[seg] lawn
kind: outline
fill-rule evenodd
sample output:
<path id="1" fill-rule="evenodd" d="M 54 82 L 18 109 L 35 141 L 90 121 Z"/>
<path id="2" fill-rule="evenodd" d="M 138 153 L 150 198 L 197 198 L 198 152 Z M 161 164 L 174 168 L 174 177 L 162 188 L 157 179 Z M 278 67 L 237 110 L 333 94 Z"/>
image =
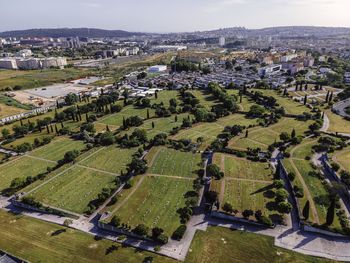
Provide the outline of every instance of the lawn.
<path id="1" fill-rule="evenodd" d="M 183 195 L 192 189 L 192 180 L 176 179 L 171 178 L 147 176 L 143 181 L 140 187 L 132 195 L 115 213 L 115 215 L 119 216 L 122 222 L 130 225 L 133 227 L 142 223 L 151 228 L 156 227 L 160 227 L 164 229 L 166 235 L 170 236 L 173 232 L 180 224 L 180 219 L 177 210 L 185 206 L 185 199 Z"/>
<path id="2" fill-rule="evenodd" d="M 304 135 L 304 132 L 308 130 L 308 126 L 313 122 L 309 121 L 300 121 L 290 118 L 284 118 L 277 123 L 265 128 L 259 127 L 254 128 L 249 130 L 248 137 L 245 137 L 245 133 L 232 139 L 229 143 L 229 146 L 232 148 L 242 149 L 253 148 L 260 148 L 266 150 L 268 146 L 275 142 L 280 140 L 279 135 L 283 132 L 288 132 L 290 135 L 294 128 L 297 136 Z"/>
<path id="3" fill-rule="evenodd" d="M 342 117 L 341 116 L 334 113 L 329 110 L 324 111 L 329 119 L 330 124 L 328 130 L 326 131 L 331 132 L 347 133 L 350 134 L 350 121 L 346 120 Z"/>
<path id="4" fill-rule="evenodd" d="M 66 171 L 52 180 L 46 183 L 30 194 L 32 196 L 37 200 L 46 204 L 59 208 L 82 214 L 87 210 L 89 202 L 97 198 L 97 195 L 101 192 L 103 188 L 110 188 L 114 186 L 115 176 L 99 172 L 82 167 L 74 166 L 74 167 Z"/>
<path id="5" fill-rule="evenodd" d="M 13 215 L 0 210 L 0 249 L 31 262 L 70 262 L 85 263 L 104 262 L 109 263 L 142 262 L 146 256 L 152 256 L 155 262 L 169 263 L 176 261 L 166 257 L 162 257 L 155 254 L 137 250 L 129 247 L 124 247 L 117 243 L 102 239 L 96 239 L 91 235 L 78 231 L 20 215 Z M 117 246 L 116 250 L 109 252 L 112 245 Z"/>
<path id="6" fill-rule="evenodd" d="M 209 93 L 204 92 L 206 91 L 198 90 L 194 90 L 190 92 L 198 99 L 200 104 L 206 108 L 206 109 L 210 111 L 212 107 L 213 106 L 219 103 L 219 101 L 215 99 L 215 97 Z"/>
<path id="7" fill-rule="evenodd" d="M 272 180 L 272 171 L 270 166 L 268 163 L 254 162 L 248 160 L 244 158 L 237 158 L 229 155 L 219 154 L 216 153 L 214 159 L 214 163 L 221 167 L 221 170 L 224 171 L 225 177 L 237 178 L 255 180 Z"/>
<path id="8" fill-rule="evenodd" d="M 35 176 L 39 174 L 47 171 L 47 167 L 51 167 L 54 166 L 52 163 L 41 160 L 34 159 L 29 157 L 24 156 L 16 159 L 12 161 L 8 161 L 0 166 L 0 191 L 2 191 L 10 186 L 12 179 L 19 178 L 24 179 L 29 176 Z"/>
<path id="9" fill-rule="evenodd" d="M 317 140 L 313 139 L 305 139 L 307 140 L 303 140 L 302 144 L 294 148 L 295 149 L 293 152 L 293 158 L 305 159 L 307 157 L 312 157 L 313 153 L 314 153 L 312 148 L 316 143 L 317 145 Z"/>
<path id="10" fill-rule="evenodd" d="M 81 151 L 82 150 L 86 147 L 83 141 L 70 139 L 66 137 L 62 137 L 57 139 L 56 139 L 47 145 L 40 147 L 29 153 L 29 155 L 53 161 L 57 161 L 63 159 L 64 156 L 66 152 L 70 151 L 75 150 Z"/>
<path id="11" fill-rule="evenodd" d="M 32 145 L 34 144 L 34 140 L 38 138 L 41 142 L 42 141 L 44 137 L 50 137 L 54 135 L 52 135 L 47 133 L 45 128 L 41 133 L 37 132 L 35 132 L 25 135 L 24 137 L 18 138 L 16 140 L 3 145 L 4 148 L 11 149 L 16 149 L 16 147 L 24 143 L 28 143 Z"/>
<path id="12" fill-rule="evenodd" d="M 333 157 L 333 160 L 339 164 L 341 164 L 340 165 L 342 169 L 347 171 L 350 172 L 350 147 L 348 147 L 343 150 L 339 152 L 336 152 Z"/>
<path id="13" fill-rule="evenodd" d="M 242 114 L 233 114 L 226 117 L 218 119 L 216 122 L 208 123 L 202 123 L 194 125 L 193 127 L 188 129 L 182 130 L 179 133 L 172 137 L 174 139 L 190 139 L 195 142 L 197 138 L 201 137 L 205 140 L 199 149 L 203 150 L 208 146 L 216 139 L 218 134 L 219 134 L 224 130 L 225 126 L 240 125 L 246 126 L 258 124 L 255 119 L 248 119 Z"/>
<path id="14" fill-rule="evenodd" d="M 196 233 L 185 262 L 188 263 L 230 263 L 234 262 L 241 263 L 251 262 L 262 263 L 288 262 L 292 263 L 319 262 L 330 262 L 332 261 L 304 255 L 280 248 L 274 246 L 274 239 L 271 237 L 241 231 L 218 227 L 209 227 L 206 232 L 202 231 L 197 231 Z"/>
<path id="15" fill-rule="evenodd" d="M 202 168 L 202 162 L 200 154 L 194 154 L 191 152 L 185 152 L 163 147 L 152 148 L 152 151 L 159 151 L 155 153 L 151 153 L 151 157 L 153 154 L 153 158 L 147 158 L 149 168 L 147 173 L 153 174 L 166 175 L 170 176 L 185 177 L 193 178 L 197 177 L 197 171 Z"/>
<path id="16" fill-rule="evenodd" d="M 119 148 L 114 145 L 104 148 L 83 161 L 80 164 L 88 167 L 105 171 L 113 173 L 120 174 L 122 170 L 125 173 L 127 165 L 132 161 L 132 155 L 136 153 L 137 149 L 136 148 L 126 149 Z"/>

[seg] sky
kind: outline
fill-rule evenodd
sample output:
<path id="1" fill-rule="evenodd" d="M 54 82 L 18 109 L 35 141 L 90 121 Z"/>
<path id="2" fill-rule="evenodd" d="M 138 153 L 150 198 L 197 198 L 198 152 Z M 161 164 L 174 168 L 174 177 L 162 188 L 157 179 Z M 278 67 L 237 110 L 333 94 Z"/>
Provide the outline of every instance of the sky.
<path id="1" fill-rule="evenodd" d="M 185 32 L 240 26 L 248 28 L 259 28 L 277 26 L 296 26 L 300 25 L 315 26 L 337 26 L 350 27 L 350 0 L 0 0 L 0 31 L 35 28 L 84 27 L 89 27 L 107 29 L 118 29 L 136 32 Z"/>

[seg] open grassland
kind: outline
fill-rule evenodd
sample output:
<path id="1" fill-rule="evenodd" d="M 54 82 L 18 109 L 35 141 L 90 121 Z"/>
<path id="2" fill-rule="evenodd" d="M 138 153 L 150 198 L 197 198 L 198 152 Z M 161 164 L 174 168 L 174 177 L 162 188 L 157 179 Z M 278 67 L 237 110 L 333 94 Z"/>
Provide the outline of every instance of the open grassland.
<path id="1" fill-rule="evenodd" d="M 16 149 L 17 146 L 22 144 L 24 143 L 28 143 L 32 145 L 34 144 L 34 140 L 37 139 L 41 141 L 45 137 L 51 137 L 52 135 L 47 133 L 45 128 L 41 133 L 37 132 L 35 132 L 28 134 L 23 137 L 19 138 L 14 141 L 1 145 L 5 148 L 10 149 Z"/>
<path id="2" fill-rule="evenodd" d="M 318 141 L 313 138 L 312 138 L 310 139 L 303 140 L 302 144 L 298 147 L 295 147 L 293 153 L 293 158 L 300 159 L 306 159 L 304 158 L 309 157 L 311 158 L 314 152 L 313 151 L 312 147 L 316 145 Z"/>
<path id="3" fill-rule="evenodd" d="M 200 136 L 204 140 L 200 148 L 200 149 L 204 149 L 208 146 L 216 139 L 218 134 L 219 134 L 224 130 L 225 126 L 240 125 L 245 126 L 254 125 L 258 122 L 254 119 L 250 119 L 246 118 L 244 114 L 233 114 L 226 117 L 218 119 L 216 122 L 208 123 L 203 123 L 197 124 L 192 127 L 188 129 L 182 130 L 179 133 L 172 137 L 174 139 L 190 139 L 195 142 Z"/>
<path id="4" fill-rule="evenodd" d="M 333 161 L 337 162 L 341 167 L 341 169 L 345 170 L 346 171 L 350 172 L 350 147 L 348 147 L 343 150 L 339 152 L 335 152 L 335 153 L 333 156 Z"/>
<path id="5" fill-rule="evenodd" d="M 132 248 L 122 246 L 114 242 L 102 239 L 96 239 L 91 235 L 78 231 L 20 215 L 14 215 L 0 211 L 0 249 L 31 262 L 72 262 L 83 263 L 104 262 L 109 263 L 142 262 L 146 256 L 152 256 L 155 262 L 169 263 L 177 261 L 165 257 L 161 257 L 155 254 L 137 250 Z M 110 249 L 113 245 L 118 248 L 113 251 Z"/>
<path id="6" fill-rule="evenodd" d="M 8 116 L 17 115 L 17 114 L 25 112 L 25 110 L 23 109 L 18 108 L 13 106 L 9 106 L 5 104 L 1 104 L 0 102 L 0 118 L 6 117 Z"/>
<path id="7" fill-rule="evenodd" d="M 41 173 L 46 172 L 48 167 L 54 166 L 54 164 L 43 160 L 39 160 L 24 156 L 15 159 L 4 164 L 0 165 L 0 191 L 2 191 L 10 186 L 12 179 L 19 178 L 24 179 L 29 176 L 35 176 Z"/>
<path id="8" fill-rule="evenodd" d="M 349 121 L 345 119 L 341 116 L 336 114 L 329 110 L 324 111 L 329 119 L 330 124 L 328 130 L 326 131 L 331 132 L 347 133 L 350 134 L 350 121 Z"/>
<path id="9" fill-rule="evenodd" d="M 297 136 L 304 135 L 304 132 L 308 130 L 308 126 L 313 122 L 309 121 L 300 121 L 290 118 L 284 118 L 277 123 L 265 128 L 259 127 L 254 128 L 249 130 L 248 137 L 245 137 L 245 133 L 232 139 L 229 143 L 229 147 L 237 149 L 258 148 L 265 150 L 273 143 L 280 140 L 279 135 L 283 132 L 288 132 L 290 135 L 294 128 Z"/>
<path id="10" fill-rule="evenodd" d="M 275 263 L 279 262 L 302 263 L 331 262 L 331 261 L 303 255 L 287 250 L 279 248 L 274 246 L 274 239 L 271 237 L 230 229 L 217 227 L 210 227 L 205 231 L 197 231 L 196 233 L 185 262 L 188 263 L 230 263 L 234 262 L 241 263 L 251 262 L 258 263 Z"/>
<path id="11" fill-rule="evenodd" d="M 272 183 L 268 182 L 248 181 L 229 179 L 225 179 L 225 186 L 223 203 L 229 203 L 236 209 L 241 212 L 247 209 L 250 209 L 254 211 L 261 210 L 264 215 L 269 216 L 278 212 L 274 211 L 274 200 L 273 196 L 269 198 L 265 196 L 265 192 L 273 189 Z M 269 201 L 271 204 L 271 209 L 269 206 Z"/>
<path id="12" fill-rule="evenodd" d="M 63 159 L 65 153 L 69 151 L 76 150 L 80 151 L 84 149 L 85 145 L 83 141 L 70 139 L 66 137 L 64 137 L 56 139 L 49 144 L 36 149 L 33 151 L 29 153 L 29 155 L 53 161 L 57 161 Z"/>
<path id="13" fill-rule="evenodd" d="M 88 167 L 105 171 L 113 173 L 120 174 L 122 170 L 125 173 L 127 165 L 132 161 L 132 155 L 136 153 L 137 149 L 136 148 L 126 149 L 119 148 L 114 145 L 112 145 L 92 155 L 88 158 L 80 163 L 80 164 Z"/>
<path id="14" fill-rule="evenodd" d="M 158 147 L 153 150 L 158 150 L 153 157 L 153 159 L 147 158 L 149 166 L 148 173 L 153 174 L 174 176 L 181 177 L 188 177 L 193 178 L 197 176 L 197 171 L 202 168 L 202 162 L 200 154 L 195 154 L 191 152 L 185 152 L 163 147 Z"/>
<path id="15" fill-rule="evenodd" d="M 184 202 L 185 202 L 184 194 L 192 189 L 192 180 L 184 179 L 179 179 L 160 177 L 147 176 L 143 181 L 140 187 L 132 195 L 115 213 L 115 214 L 121 218 L 121 221 L 130 225 L 135 226 L 142 223 L 151 228 L 156 227 L 160 227 L 164 229 L 166 235 L 170 236 L 180 223 L 179 215 L 176 210 L 185 206 Z"/>
<path id="16" fill-rule="evenodd" d="M 78 213 L 83 213 L 87 210 L 89 202 L 97 198 L 97 195 L 101 192 L 103 188 L 109 188 L 115 186 L 114 181 L 116 177 L 112 175 L 99 172 L 78 166 L 74 166 L 74 167 L 66 171 L 52 180 L 46 183 L 30 194 L 32 196 L 37 200 L 48 205 Z"/>
<path id="17" fill-rule="evenodd" d="M 24 89 L 28 89 L 33 88 L 50 85 L 50 84 L 59 83 L 87 76 L 91 73 L 89 70 L 78 69 L 70 68 L 61 70 L 55 69 L 38 70 L 18 71 L 8 70 L 10 71 L 0 71 L 0 91 L 5 89 L 8 87 L 12 88 L 16 86 L 20 86 Z"/>

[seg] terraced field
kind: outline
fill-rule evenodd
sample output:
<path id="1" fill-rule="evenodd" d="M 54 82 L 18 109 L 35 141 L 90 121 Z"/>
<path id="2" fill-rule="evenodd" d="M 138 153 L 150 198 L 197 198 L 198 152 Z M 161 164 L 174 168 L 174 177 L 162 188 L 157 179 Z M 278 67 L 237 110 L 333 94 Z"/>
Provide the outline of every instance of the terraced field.
<path id="1" fill-rule="evenodd" d="M 121 221 L 134 227 L 137 225 L 142 223 L 151 228 L 157 226 L 163 228 L 166 235 L 170 236 L 173 232 L 180 224 L 179 214 L 177 212 L 178 209 L 184 207 L 185 198 L 182 196 L 188 191 L 192 190 L 192 180 L 186 179 L 181 179 L 147 176 L 144 179 L 140 187 L 126 200 L 122 206 L 117 209 L 114 214 L 121 218 Z"/>
<path id="2" fill-rule="evenodd" d="M 0 192 L 7 188 L 11 186 L 11 181 L 16 178 L 24 179 L 29 176 L 35 176 L 41 173 L 46 172 L 48 167 L 53 167 L 55 164 L 47 161 L 34 159 L 29 157 L 24 156 L 16 159 L 12 161 L 8 161 L 7 163 L 0 165 Z"/>
<path id="3" fill-rule="evenodd" d="M 45 204 L 66 210 L 81 214 L 86 211 L 90 202 L 97 198 L 98 194 L 102 191 L 103 188 L 110 188 L 114 186 L 115 176 L 95 171 L 84 167 L 75 166 L 68 170 L 67 170 L 62 174 L 43 184 L 36 190 L 29 195 L 32 196 L 37 200 Z"/>

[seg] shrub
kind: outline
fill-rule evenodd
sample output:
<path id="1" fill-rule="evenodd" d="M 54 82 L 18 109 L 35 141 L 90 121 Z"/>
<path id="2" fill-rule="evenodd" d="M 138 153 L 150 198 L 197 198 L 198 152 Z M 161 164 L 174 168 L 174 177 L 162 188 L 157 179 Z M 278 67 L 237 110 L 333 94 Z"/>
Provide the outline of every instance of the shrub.
<path id="1" fill-rule="evenodd" d="M 186 231 L 187 228 L 186 225 L 180 225 L 174 232 L 172 235 L 172 239 L 177 240 L 181 240 Z"/>

